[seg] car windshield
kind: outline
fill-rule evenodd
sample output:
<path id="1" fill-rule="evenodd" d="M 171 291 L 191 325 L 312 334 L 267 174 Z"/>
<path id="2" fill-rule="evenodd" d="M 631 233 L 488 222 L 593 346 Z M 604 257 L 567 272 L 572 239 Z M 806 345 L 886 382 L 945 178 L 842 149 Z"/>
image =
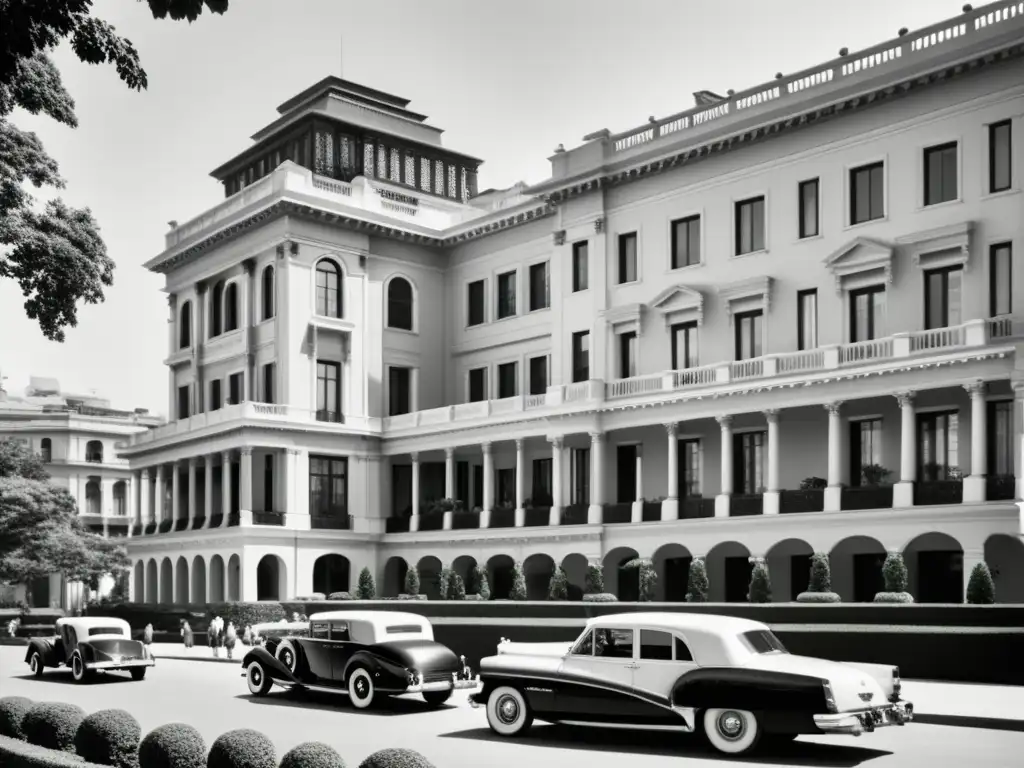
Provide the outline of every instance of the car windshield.
<path id="1" fill-rule="evenodd" d="M 88 630 L 88 636 L 103 635 L 116 635 L 123 636 L 124 633 L 121 627 L 93 627 Z"/>
<path id="2" fill-rule="evenodd" d="M 780 653 L 788 653 L 786 648 L 773 632 L 766 630 L 757 630 L 745 632 L 740 635 L 741 640 L 755 653 L 759 654 L 763 654 L 775 652 Z"/>

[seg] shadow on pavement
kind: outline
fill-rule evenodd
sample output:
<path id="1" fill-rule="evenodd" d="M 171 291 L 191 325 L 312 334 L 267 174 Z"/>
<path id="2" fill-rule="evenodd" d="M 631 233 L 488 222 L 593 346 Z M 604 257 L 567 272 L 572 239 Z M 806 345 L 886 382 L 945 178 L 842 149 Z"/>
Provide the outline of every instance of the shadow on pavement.
<path id="1" fill-rule="evenodd" d="M 639 731 L 635 732 L 581 728 L 557 725 L 540 725 L 533 728 L 527 736 L 517 738 L 516 742 L 533 746 L 598 751 L 617 751 L 675 758 L 695 757 L 735 761 L 735 757 L 719 753 L 695 735 Z M 853 768 L 874 759 L 889 756 L 891 752 L 876 749 L 798 741 L 777 745 L 763 745 L 754 754 L 742 758 L 747 762 L 765 765 L 806 766 L 821 766 L 831 768 Z M 487 728 L 469 730 L 438 735 L 442 738 L 451 738 L 501 742 L 508 740 L 496 735 Z"/>
<path id="2" fill-rule="evenodd" d="M 1005 731 L 1016 732 L 1024 732 L 1024 720 L 1012 719 L 935 714 L 914 714 L 914 722 L 920 724 Z"/>
<path id="3" fill-rule="evenodd" d="M 404 698 L 393 697 L 374 705 L 370 709 L 359 710 L 349 704 L 347 695 L 316 691 L 287 690 L 273 692 L 269 695 L 260 697 L 245 693 L 234 697 L 252 704 L 267 706 L 308 708 L 327 710 L 343 710 L 351 714 L 386 717 L 419 714 L 446 710 L 456 708 L 451 705 L 431 706 L 424 701 L 413 698 Z"/>
<path id="4" fill-rule="evenodd" d="M 30 680 L 38 680 L 42 682 L 50 682 L 85 686 L 104 685 L 134 682 L 128 673 L 108 672 L 98 672 L 86 682 L 76 683 L 70 671 L 54 670 L 52 673 L 48 672 L 38 678 L 31 674 L 11 676 L 15 679 Z"/>

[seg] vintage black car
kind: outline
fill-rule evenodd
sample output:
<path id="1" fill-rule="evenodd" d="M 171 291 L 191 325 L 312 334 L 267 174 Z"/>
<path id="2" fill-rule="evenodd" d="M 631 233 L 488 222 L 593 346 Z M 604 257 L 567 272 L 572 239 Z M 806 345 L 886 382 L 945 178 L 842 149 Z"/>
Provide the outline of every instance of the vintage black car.
<path id="1" fill-rule="evenodd" d="M 420 693 L 428 704 L 439 706 L 448 700 L 454 690 L 478 687 L 463 656 L 458 658 L 449 648 L 434 640 L 432 626 L 426 618 L 415 614 L 390 611 L 336 611 L 310 616 L 308 632 L 281 638 L 273 652 L 263 647 L 255 647 L 246 654 L 242 663 L 250 693 L 259 696 L 267 695 L 275 684 L 287 688 L 326 690 L 348 694 L 351 704 L 359 709 L 368 708 L 381 698 L 410 693 Z"/>
<path id="2" fill-rule="evenodd" d="M 74 617 L 57 619 L 56 634 L 53 638 L 33 638 L 29 643 L 25 660 L 34 676 L 40 677 L 48 666 L 54 668 L 65 666 L 71 669 L 74 681 L 79 683 L 88 681 L 96 671 L 110 671 L 127 670 L 133 680 L 139 681 L 145 677 L 147 668 L 155 665 L 155 660 L 141 641 L 131 639 L 130 625 L 122 619 L 102 617 Z"/>

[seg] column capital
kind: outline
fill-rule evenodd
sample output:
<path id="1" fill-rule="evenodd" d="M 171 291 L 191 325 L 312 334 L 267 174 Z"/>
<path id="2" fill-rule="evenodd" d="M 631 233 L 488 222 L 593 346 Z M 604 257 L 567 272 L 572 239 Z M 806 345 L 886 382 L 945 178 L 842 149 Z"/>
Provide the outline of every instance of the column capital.
<path id="1" fill-rule="evenodd" d="M 158 476 L 162 476 L 164 474 L 165 468 L 163 463 L 162 463 L 155 465 L 156 473 Z"/>
<path id="2" fill-rule="evenodd" d="M 552 445 L 554 450 L 559 450 L 563 447 L 564 443 L 564 436 L 548 436 L 548 442 Z"/>
<path id="3" fill-rule="evenodd" d="M 208 286 L 207 281 L 203 280 L 199 281 L 195 284 L 195 290 L 198 296 L 202 296 L 207 292 Z"/>
<path id="4" fill-rule="evenodd" d="M 733 420 L 733 415 L 721 415 L 715 417 L 722 429 L 727 429 L 731 427 Z"/>
<path id="5" fill-rule="evenodd" d="M 824 404 L 823 406 L 830 416 L 838 416 L 844 403 L 845 402 L 840 400 Z"/>
<path id="6" fill-rule="evenodd" d="M 147 467 L 145 467 L 140 470 L 140 477 L 143 479 L 148 479 L 150 476 L 150 469 Z"/>
<path id="7" fill-rule="evenodd" d="M 663 424 L 665 429 L 668 436 L 672 437 L 678 434 L 678 423 L 674 422 Z"/>
<path id="8" fill-rule="evenodd" d="M 590 432 L 589 434 L 592 443 L 600 443 L 605 441 L 606 436 L 604 432 L 596 432 Z M 562 438 L 561 437 L 557 439 L 561 442 Z"/>
<path id="9" fill-rule="evenodd" d="M 214 460 L 214 454 L 205 454 L 203 457 L 205 461 L 205 465 L 212 467 Z"/>
<path id="10" fill-rule="evenodd" d="M 221 451 L 221 458 L 224 463 L 231 463 L 233 456 L 233 452 L 229 450 Z"/>
<path id="11" fill-rule="evenodd" d="M 246 446 L 239 449 L 239 453 L 243 456 L 251 456 L 253 452 L 253 447 Z"/>
<path id="12" fill-rule="evenodd" d="M 242 262 L 244 270 L 247 276 L 251 277 L 254 271 L 255 267 L 255 258 L 247 258 Z"/>
<path id="13" fill-rule="evenodd" d="M 194 468 L 199 466 L 201 457 L 196 456 L 192 456 L 187 459 L 187 463 L 190 468 Z"/>
<path id="14" fill-rule="evenodd" d="M 515 443 L 516 451 L 518 452 L 523 450 L 525 446 L 525 440 L 522 438 L 516 438 Z"/>
<path id="15" fill-rule="evenodd" d="M 984 398 L 987 393 L 987 382 L 980 380 L 963 385 L 964 390 L 969 394 L 971 398 Z"/>
<path id="16" fill-rule="evenodd" d="M 412 452 L 408 455 L 410 455 L 411 461 L 415 464 L 419 462 L 419 453 L 417 452 Z"/>
<path id="17" fill-rule="evenodd" d="M 912 407 L 916 396 L 916 392 L 908 390 L 909 391 L 899 392 L 894 395 L 896 396 L 900 409 Z"/>
<path id="18" fill-rule="evenodd" d="M 763 411 L 764 416 L 769 424 L 776 424 L 778 421 L 779 409 L 774 408 L 770 409 L 767 409 Z"/>
<path id="19" fill-rule="evenodd" d="M 303 450 L 296 448 L 288 448 L 287 451 L 288 454 L 293 456 L 297 456 L 301 454 Z"/>
<path id="20" fill-rule="evenodd" d="M 484 455 L 487 455 L 491 453 L 492 443 L 488 441 L 489 442 L 484 442 L 480 444 L 481 450 Z"/>
<path id="21" fill-rule="evenodd" d="M 446 460 L 450 460 L 454 457 L 455 451 L 455 447 L 445 447 L 444 451 Z"/>

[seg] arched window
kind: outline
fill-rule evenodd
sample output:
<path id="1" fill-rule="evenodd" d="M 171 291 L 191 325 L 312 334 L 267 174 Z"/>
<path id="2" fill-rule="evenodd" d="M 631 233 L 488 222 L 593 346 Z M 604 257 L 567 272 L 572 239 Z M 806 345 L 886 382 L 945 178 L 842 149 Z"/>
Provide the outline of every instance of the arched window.
<path id="1" fill-rule="evenodd" d="M 187 301 L 182 304 L 179 326 L 179 349 L 188 349 L 191 345 L 191 327 L 192 323 L 191 302 Z"/>
<path id="2" fill-rule="evenodd" d="M 86 507 L 85 514 L 97 516 L 101 514 L 101 492 L 100 481 L 96 478 L 90 477 L 86 484 Z"/>
<path id="3" fill-rule="evenodd" d="M 86 446 L 86 462 L 103 463 L 103 446 L 101 441 L 97 440 L 90 440 Z"/>
<path id="4" fill-rule="evenodd" d="M 238 327 L 238 288 L 237 283 L 233 282 L 227 285 L 224 296 L 224 332 L 235 331 Z"/>
<path id="5" fill-rule="evenodd" d="M 210 326 L 210 338 L 218 336 L 222 333 L 223 325 L 222 321 L 224 300 L 224 282 L 220 281 L 214 285 L 211 297 Z"/>
<path id="6" fill-rule="evenodd" d="M 42 438 L 40 446 L 40 454 L 41 460 L 45 463 L 50 463 L 52 460 L 52 443 L 50 438 Z"/>
<path id="7" fill-rule="evenodd" d="M 386 325 L 390 328 L 400 329 L 409 331 L 413 331 L 413 290 L 409 281 L 401 277 L 395 277 L 389 283 L 387 300 L 388 316 Z"/>
<path id="8" fill-rule="evenodd" d="M 261 320 L 267 320 L 275 316 L 274 295 L 274 279 L 275 275 L 273 265 L 268 265 L 263 269 L 261 280 Z"/>
<path id="9" fill-rule="evenodd" d="M 334 262 L 328 259 L 319 261 L 316 268 L 316 315 L 338 318 L 342 318 L 341 274 L 340 267 Z"/>

